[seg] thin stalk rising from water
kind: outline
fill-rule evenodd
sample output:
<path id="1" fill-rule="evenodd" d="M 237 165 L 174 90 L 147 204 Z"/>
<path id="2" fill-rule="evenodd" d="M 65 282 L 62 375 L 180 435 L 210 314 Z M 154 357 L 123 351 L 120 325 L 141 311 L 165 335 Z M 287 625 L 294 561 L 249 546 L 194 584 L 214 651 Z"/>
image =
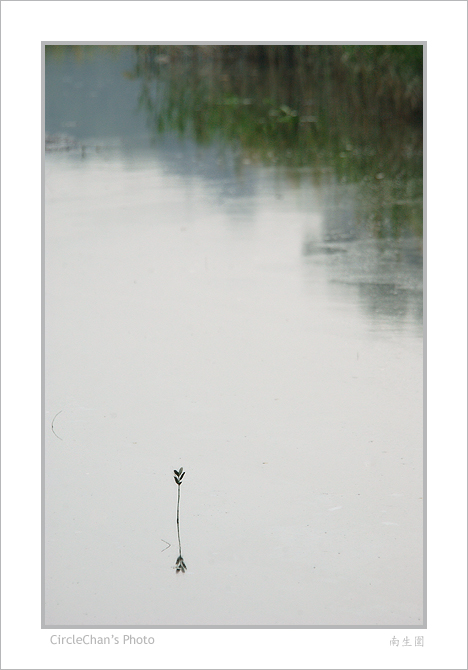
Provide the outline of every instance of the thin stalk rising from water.
<path id="1" fill-rule="evenodd" d="M 176 573 L 182 572 L 184 573 L 187 569 L 184 561 L 182 557 L 181 545 L 180 534 L 179 513 L 180 507 L 180 486 L 185 473 L 182 467 L 178 471 L 174 470 L 174 478 L 178 486 L 177 511 L 177 528 L 179 548 L 179 555 L 176 562 Z"/>
<path id="2" fill-rule="evenodd" d="M 179 517 L 180 497 L 180 483 L 178 486 L 178 491 L 177 510 L 177 530 L 178 534 L 179 550 L 179 554 L 181 554 L 181 547 L 180 534 Z"/>

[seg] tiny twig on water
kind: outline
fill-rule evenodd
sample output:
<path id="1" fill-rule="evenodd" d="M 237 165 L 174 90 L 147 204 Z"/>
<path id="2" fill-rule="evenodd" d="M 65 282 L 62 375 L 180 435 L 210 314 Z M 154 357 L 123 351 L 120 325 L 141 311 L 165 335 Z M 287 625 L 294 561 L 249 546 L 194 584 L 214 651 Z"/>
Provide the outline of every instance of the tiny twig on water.
<path id="1" fill-rule="evenodd" d="M 63 410 L 60 410 L 54 417 L 52 421 L 51 426 L 52 431 L 57 438 L 63 441 L 61 437 L 56 434 L 54 428 L 54 422 L 56 418 Z"/>
<path id="2" fill-rule="evenodd" d="M 184 561 L 182 557 L 181 545 L 180 534 L 179 515 L 180 503 L 180 486 L 185 473 L 182 467 L 178 471 L 174 469 L 174 478 L 178 486 L 177 513 L 177 528 L 179 548 L 179 555 L 177 559 L 175 568 L 177 573 L 181 572 L 185 572 L 187 568 Z"/>

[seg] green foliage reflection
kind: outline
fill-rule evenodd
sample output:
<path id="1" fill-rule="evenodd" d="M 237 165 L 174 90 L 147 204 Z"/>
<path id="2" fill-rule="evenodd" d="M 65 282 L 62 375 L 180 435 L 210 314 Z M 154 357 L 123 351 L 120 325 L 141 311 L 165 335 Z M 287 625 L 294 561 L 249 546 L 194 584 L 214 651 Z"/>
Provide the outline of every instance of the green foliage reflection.
<path id="1" fill-rule="evenodd" d="M 320 46 L 314 45 L 268 46 L 233 46 L 136 46 L 136 67 L 125 76 L 142 81 L 138 107 L 146 116 L 149 129 L 154 140 L 168 131 L 194 138 L 201 146 L 215 142 L 236 148 L 243 162 L 282 166 L 294 169 L 311 168 L 316 182 L 332 177 L 335 181 L 361 184 L 368 200 L 380 209 L 379 219 L 386 216 L 394 223 L 392 234 L 399 235 L 405 230 L 404 219 L 413 233 L 422 234 L 422 182 L 423 166 L 422 107 L 422 46 L 379 45 L 359 46 Z"/>

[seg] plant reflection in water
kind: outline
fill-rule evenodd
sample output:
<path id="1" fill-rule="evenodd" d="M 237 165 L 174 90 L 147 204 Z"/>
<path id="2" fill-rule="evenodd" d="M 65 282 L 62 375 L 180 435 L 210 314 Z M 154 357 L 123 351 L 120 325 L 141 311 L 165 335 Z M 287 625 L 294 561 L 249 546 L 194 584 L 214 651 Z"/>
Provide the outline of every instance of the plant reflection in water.
<path id="1" fill-rule="evenodd" d="M 200 146 L 232 147 L 237 171 L 240 176 L 247 165 L 258 164 L 288 170 L 288 178 L 299 182 L 308 171 L 316 187 L 354 185 L 359 223 L 377 238 L 389 236 L 398 239 L 408 234 L 423 238 L 423 216 L 422 45 L 341 46 L 307 45 L 189 47 L 135 45 L 136 62 L 132 70 L 125 73 L 126 78 L 141 83 L 138 106 L 145 117 L 152 140 L 156 145 L 161 137 L 173 134 L 194 140 Z"/>

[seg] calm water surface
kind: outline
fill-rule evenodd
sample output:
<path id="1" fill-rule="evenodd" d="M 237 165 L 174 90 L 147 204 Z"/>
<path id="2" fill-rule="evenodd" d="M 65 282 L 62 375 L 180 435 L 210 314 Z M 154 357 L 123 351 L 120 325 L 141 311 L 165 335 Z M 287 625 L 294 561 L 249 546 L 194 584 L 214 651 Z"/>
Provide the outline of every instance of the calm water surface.
<path id="1" fill-rule="evenodd" d="M 170 127 L 156 136 L 141 105 L 141 79 L 129 77 L 137 57 L 129 47 L 79 60 L 69 51 L 46 61 L 46 132 L 51 133 L 45 162 L 46 400 L 45 435 L 46 625 L 420 625 L 422 621 L 422 495 L 423 393 L 422 248 L 419 179 L 410 168 L 362 163 L 363 150 L 351 147 L 315 162 L 292 165 L 285 148 L 272 147 L 270 161 L 240 142 L 215 139 L 203 145 L 190 132 L 179 136 Z M 187 471 L 181 487 L 180 538 L 187 573 L 176 575 L 174 568 L 179 552 L 176 523 L 177 488 L 171 472 L 182 467 Z M 353 164 L 353 154 L 365 173 L 343 172 L 341 161 Z M 171 82 L 156 80 L 158 97 L 166 95 Z"/>

